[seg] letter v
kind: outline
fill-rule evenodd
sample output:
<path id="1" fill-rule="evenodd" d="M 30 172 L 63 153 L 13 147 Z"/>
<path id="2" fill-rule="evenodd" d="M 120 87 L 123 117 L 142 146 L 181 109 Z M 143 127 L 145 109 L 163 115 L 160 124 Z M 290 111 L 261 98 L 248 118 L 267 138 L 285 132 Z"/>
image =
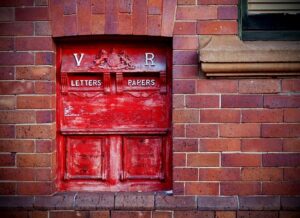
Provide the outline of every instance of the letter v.
<path id="1" fill-rule="evenodd" d="M 78 60 L 78 53 L 75 53 L 73 54 L 76 62 L 77 67 L 78 66 L 80 66 L 82 59 L 83 59 L 84 53 L 80 53 L 80 56 Z"/>

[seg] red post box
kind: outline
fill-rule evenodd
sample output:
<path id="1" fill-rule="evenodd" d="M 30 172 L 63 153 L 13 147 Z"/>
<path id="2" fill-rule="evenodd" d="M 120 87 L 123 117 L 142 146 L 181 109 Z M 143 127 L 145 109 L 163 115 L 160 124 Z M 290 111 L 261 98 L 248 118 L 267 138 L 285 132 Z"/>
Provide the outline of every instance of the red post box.
<path id="1" fill-rule="evenodd" d="M 171 189 L 172 182 L 171 177 L 171 88 L 171 48 L 167 42 L 156 42 L 152 43 L 139 41 L 104 41 L 67 44 L 59 45 L 58 53 L 57 102 L 58 138 L 58 186 L 60 190 L 132 191 L 146 191 L 167 190 Z"/>

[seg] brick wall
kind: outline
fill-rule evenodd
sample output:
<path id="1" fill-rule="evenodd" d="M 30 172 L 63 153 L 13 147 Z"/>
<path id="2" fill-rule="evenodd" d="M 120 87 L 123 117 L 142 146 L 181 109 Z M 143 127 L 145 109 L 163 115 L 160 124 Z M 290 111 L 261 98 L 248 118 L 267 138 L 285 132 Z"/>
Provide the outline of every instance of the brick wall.
<path id="1" fill-rule="evenodd" d="M 295 77 L 283 78 L 260 78 L 238 79 L 234 78 L 212 79 L 207 78 L 199 71 L 198 58 L 198 35 L 236 35 L 238 31 L 238 17 L 237 0 L 114 0 L 110 1 L 98 0 L 12 0 L 0 2 L 0 81 L 0 177 L 1 181 L 0 194 L 13 196 L 28 195 L 30 200 L 35 195 L 46 195 L 55 193 L 56 146 L 55 105 L 55 44 L 52 37 L 95 35 L 135 35 L 173 37 L 173 151 L 173 162 L 174 192 L 175 196 L 184 195 L 192 196 L 197 204 L 184 208 L 194 210 L 206 210 L 198 204 L 202 196 L 239 196 L 239 203 L 243 196 L 261 195 L 271 197 L 275 201 L 279 197 L 300 195 L 300 123 L 300 79 Z M 257 217 L 265 215 L 245 214 L 246 212 L 209 212 L 205 215 L 200 212 L 172 212 L 182 203 L 170 208 L 159 208 L 159 201 L 155 200 L 150 210 L 171 210 L 171 212 L 138 212 L 143 217 L 214 217 Z M 295 200 L 290 202 L 291 207 L 283 207 L 279 202 L 276 208 L 266 208 L 254 209 L 261 201 L 257 201 L 245 209 L 259 210 L 300 209 Z M 95 217 L 100 216 L 127 217 L 129 213 L 107 211 L 100 215 L 84 212 L 85 216 Z M 19 212 L 32 217 L 47 217 L 49 212 Z M 266 212 L 271 217 L 289 217 L 288 212 Z M 57 212 L 50 212 L 51 217 L 62 217 Z M 6 197 L 1 197 L 0 202 L 6 202 Z M 131 212 L 132 217 L 138 216 L 136 212 Z M 233 211 L 243 209 L 236 206 Z M 206 207 L 210 210 L 217 210 L 212 207 Z M 115 203 L 111 208 L 117 208 Z M 137 211 L 142 208 L 132 208 Z"/>

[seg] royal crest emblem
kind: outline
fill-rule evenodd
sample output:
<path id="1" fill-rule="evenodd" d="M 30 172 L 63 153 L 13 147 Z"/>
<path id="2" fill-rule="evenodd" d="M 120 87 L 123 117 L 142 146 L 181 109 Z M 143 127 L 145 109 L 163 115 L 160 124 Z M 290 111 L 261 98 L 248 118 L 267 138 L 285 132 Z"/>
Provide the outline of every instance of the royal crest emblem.
<path id="1" fill-rule="evenodd" d="M 130 58 L 125 51 L 118 52 L 117 53 L 115 49 L 112 49 L 111 53 L 109 53 L 105 50 L 104 49 L 100 49 L 93 62 L 94 64 L 95 65 L 91 68 L 95 68 L 97 67 L 102 69 L 119 70 L 123 69 L 130 70 L 135 69 L 135 67 L 132 63 L 131 59 Z"/>

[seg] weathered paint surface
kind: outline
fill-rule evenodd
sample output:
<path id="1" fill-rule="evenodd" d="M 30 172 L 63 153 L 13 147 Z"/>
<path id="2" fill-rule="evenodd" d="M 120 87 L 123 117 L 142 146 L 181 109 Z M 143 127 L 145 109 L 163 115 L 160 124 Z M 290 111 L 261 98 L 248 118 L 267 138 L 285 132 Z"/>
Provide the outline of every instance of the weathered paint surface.
<path id="1" fill-rule="evenodd" d="M 57 78 L 58 88 L 57 116 L 58 124 L 58 186 L 60 190 L 137 191 L 144 191 L 167 190 L 171 188 L 171 81 L 171 54 L 168 46 L 164 43 L 145 43 L 112 42 L 106 41 L 104 42 L 73 44 L 61 45 L 58 53 L 58 74 Z"/>

